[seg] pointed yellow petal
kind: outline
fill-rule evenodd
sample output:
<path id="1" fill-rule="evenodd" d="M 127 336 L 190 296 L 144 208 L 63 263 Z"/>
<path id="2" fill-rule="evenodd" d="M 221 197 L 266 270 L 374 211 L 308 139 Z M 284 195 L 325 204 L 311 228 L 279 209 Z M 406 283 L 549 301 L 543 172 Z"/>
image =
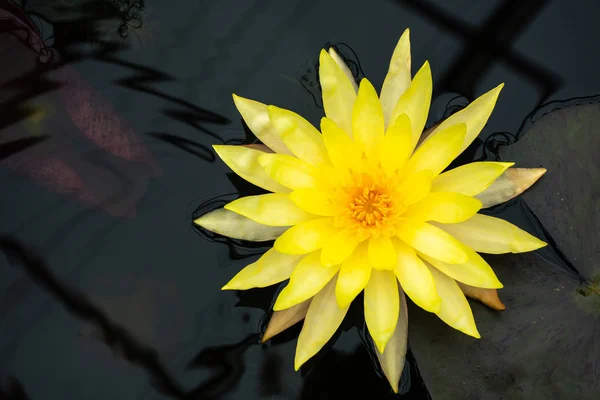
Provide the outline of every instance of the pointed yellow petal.
<path id="1" fill-rule="evenodd" d="M 288 195 L 292 201 L 300 208 L 310 213 L 322 216 L 332 216 L 336 214 L 336 208 L 330 199 L 327 192 L 319 189 L 298 189 Z"/>
<path id="2" fill-rule="evenodd" d="M 424 222 L 405 219 L 400 222 L 396 228 L 396 235 L 404 242 L 418 251 L 432 257 L 446 262 L 452 264 L 459 264 L 468 261 L 468 256 L 464 249 L 464 246 L 449 234 L 439 228 Z"/>
<path id="3" fill-rule="evenodd" d="M 371 268 L 368 263 L 367 242 L 362 242 L 356 249 L 352 255 L 345 260 L 341 266 L 338 276 L 336 288 L 336 295 L 337 303 L 340 308 L 344 308 L 350 305 L 355 298 L 365 287 L 369 281 L 371 273 Z"/>
<path id="4" fill-rule="evenodd" d="M 521 253 L 536 250 L 548 245 L 534 236 L 512 224 L 504 220 L 497 218 L 480 214 L 476 214 L 471 218 L 465 221 L 459 223 L 441 224 L 436 225 L 447 232 L 466 245 L 478 252 L 492 254 L 515 253 Z"/>
<path id="5" fill-rule="evenodd" d="M 435 178 L 439 174 L 460 154 L 460 150 L 466 130 L 466 124 L 459 124 L 450 127 L 432 137 L 424 143 L 416 150 L 403 169 L 401 173 L 405 176 L 424 170 L 430 170 Z"/>
<path id="6" fill-rule="evenodd" d="M 364 299 L 364 307 L 365 319 L 369 332 L 375 343 L 380 353 L 384 353 L 387 344 L 394 332 L 398 321 L 399 309 L 399 292 L 396 277 L 392 271 L 384 271 L 372 270 L 370 280 L 365 288 Z"/>
<path id="7" fill-rule="evenodd" d="M 412 133 L 411 150 L 414 149 L 422 133 L 426 123 L 431 101 L 432 91 L 432 79 L 430 66 L 427 60 L 415 76 L 413 80 L 408 88 L 401 96 L 392 113 L 389 123 L 393 123 L 399 115 L 404 113 L 408 115 L 411 123 Z"/>
<path id="8" fill-rule="evenodd" d="M 329 163 L 327 152 L 323 139 L 320 133 L 312 124 L 302 117 L 294 112 L 273 106 L 268 106 L 268 114 L 272 124 L 278 132 L 283 141 L 293 154 L 303 161 L 316 166 Z"/>
<path id="9" fill-rule="evenodd" d="M 417 255 L 414 249 L 397 239 L 394 242 L 398 258 L 394 271 L 402 287 L 406 293 L 416 305 L 427 311 L 435 313 L 441 309 L 441 300 L 437 293 L 433 278 L 428 268 Z"/>
<path id="10" fill-rule="evenodd" d="M 410 206 L 403 215 L 407 218 L 424 221 L 434 221 L 446 223 L 454 223 L 464 221 L 472 217 L 480 210 L 482 205 L 480 201 L 476 198 L 456 193 L 444 192 L 437 192 L 428 194 L 423 200 Z"/>
<path id="11" fill-rule="evenodd" d="M 316 251 L 305 256 L 294 269 L 291 275 L 289 283 L 280 293 L 273 307 L 275 311 L 286 309 L 302 302 L 310 298 L 318 293 L 335 275 L 339 269 L 338 267 L 325 267 L 320 262 L 320 251 Z"/>
<path id="12" fill-rule="evenodd" d="M 385 119 L 386 126 L 390 125 L 390 118 L 395 107 L 402 94 L 407 90 L 411 82 L 411 57 L 410 46 L 409 29 L 406 29 L 400 38 L 392 55 L 387 74 L 383 83 L 380 97 Z"/>
<path id="13" fill-rule="evenodd" d="M 388 342 L 383 354 L 376 349 L 376 352 L 379 363 L 387 379 L 391 386 L 394 393 L 398 393 L 398 385 L 404 367 L 407 348 L 408 324 L 407 305 L 405 296 L 401 288 L 399 288 L 400 310 L 397 324 L 394 333 Z"/>
<path id="14" fill-rule="evenodd" d="M 454 114 L 441 123 L 422 145 L 425 145 L 428 141 L 432 140 L 440 133 L 454 125 L 461 123 L 466 123 L 466 135 L 464 136 L 463 143 L 459 149 L 458 155 L 467 148 L 479 134 L 485 125 L 494 108 L 500 92 L 505 84 L 500 85 L 479 97 L 470 104 L 464 109 Z"/>
<path id="15" fill-rule="evenodd" d="M 355 91 L 358 92 L 358 86 L 354 77 L 349 67 L 348 66 L 335 50 L 333 47 L 330 47 L 328 51 L 329 54 L 346 76 L 351 83 Z"/>
<path id="16" fill-rule="evenodd" d="M 434 179 L 432 183 L 432 192 L 454 192 L 469 196 L 474 196 L 480 193 L 489 187 L 508 168 L 515 164 L 513 163 L 499 162 L 475 162 L 463 165 L 441 174 Z"/>
<path id="17" fill-rule="evenodd" d="M 472 312 L 468 302 L 461 290 L 455 281 L 433 267 L 428 266 L 435 282 L 438 293 L 442 300 L 442 308 L 437 314 L 440 319 L 453 328 L 473 337 L 477 338 L 481 337 L 476 327 Z"/>
<path id="18" fill-rule="evenodd" d="M 488 263 L 477 253 L 468 247 L 463 245 L 463 248 L 468 257 L 466 262 L 459 264 L 451 264 L 444 262 L 422 253 L 418 253 L 421 258 L 438 269 L 445 274 L 456 280 L 469 285 L 482 288 L 502 288 L 503 286 Z"/>
<path id="19" fill-rule="evenodd" d="M 477 195 L 476 197 L 481 200 L 483 204 L 483 208 L 486 208 L 501 204 L 519 195 L 530 187 L 545 174 L 546 168 L 509 168 L 485 190 Z"/>
<path id="20" fill-rule="evenodd" d="M 384 137 L 384 122 L 382 109 L 374 87 L 366 78 L 363 78 L 360 83 L 358 94 L 353 108 L 352 119 L 353 138 L 357 146 L 366 154 L 367 158 L 372 159 L 378 156 L 377 152 Z"/>
<path id="21" fill-rule="evenodd" d="M 255 185 L 272 192 L 287 193 L 291 190 L 278 183 L 272 179 L 258 162 L 258 158 L 265 153 L 258 150 L 252 149 L 242 146 L 220 145 L 213 145 L 214 150 L 225 163 L 230 168 L 238 175 L 247 181 Z"/>
<path id="22" fill-rule="evenodd" d="M 339 231 L 326 240 L 321 255 L 321 261 L 324 266 L 331 266 L 340 264 L 346 260 L 354 251 L 359 242 L 354 231 L 344 229 Z"/>
<path id="23" fill-rule="evenodd" d="M 258 242 L 265 241 L 274 240 L 286 231 L 289 227 L 271 226 L 264 225 L 250 219 L 228 210 L 221 208 L 210 212 L 194 220 L 194 223 L 212 232 L 232 238 Z"/>
<path id="24" fill-rule="evenodd" d="M 259 163 L 273 180 L 286 187 L 293 189 L 314 188 L 317 184 L 317 178 L 318 170 L 313 166 L 304 162 L 293 156 L 278 154 L 263 154 L 258 159 Z"/>
<path id="25" fill-rule="evenodd" d="M 226 285 L 222 287 L 222 290 L 244 290 L 261 287 L 266 287 L 283 281 L 289 278 L 294 268 L 298 263 L 302 257 L 298 255 L 289 255 L 280 253 L 271 248 L 255 262 L 247 266 L 232 278 Z"/>
<path id="26" fill-rule="evenodd" d="M 324 141 L 331 161 L 334 167 L 339 169 L 348 168 L 357 165 L 361 158 L 361 153 L 348 134 L 336 125 L 331 119 L 324 117 L 321 121 L 321 129 Z"/>
<path id="27" fill-rule="evenodd" d="M 498 311 L 502 311 L 506 309 L 506 307 L 501 301 L 499 297 L 496 289 L 490 289 L 473 287 L 457 281 L 460 288 L 466 296 L 479 301 L 484 304 L 493 309 Z"/>
<path id="28" fill-rule="evenodd" d="M 397 263 L 397 255 L 393 244 L 390 238 L 385 236 L 380 236 L 376 238 L 372 237 L 369 239 L 368 256 L 370 265 L 374 268 L 380 270 L 386 270 L 393 269 Z"/>
<path id="29" fill-rule="evenodd" d="M 247 99 L 233 94 L 233 99 L 236 107 L 244 120 L 250 129 L 261 142 L 277 153 L 291 155 L 292 153 L 283 142 L 280 137 L 278 132 L 274 128 L 270 122 L 266 105 L 253 100 Z"/>
<path id="30" fill-rule="evenodd" d="M 266 329 L 261 339 L 263 344 L 278 334 L 284 331 L 304 319 L 306 315 L 312 299 L 310 299 L 284 310 L 274 311 L 270 318 Z"/>
<path id="31" fill-rule="evenodd" d="M 425 170 L 408 176 L 400 185 L 399 192 L 402 196 L 402 202 L 405 206 L 409 206 L 425 198 L 430 192 L 432 179 L 432 175 L 431 171 Z"/>
<path id="32" fill-rule="evenodd" d="M 323 102 L 326 116 L 332 120 L 352 138 L 352 110 L 356 97 L 356 93 L 351 81 L 327 52 L 323 49 L 320 54 L 319 69 L 319 78 L 322 90 Z"/>
<path id="33" fill-rule="evenodd" d="M 382 168 L 388 172 L 394 172 L 403 167 L 406 162 L 409 158 L 412 152 L 412 133 L 410 120 L 406 114 L 401 114 L 388 129 L 382 142 L 380 150 L 380 160 Z"/>
<path id="34" fill-rule="evenodd" d="M 259 223 L 271 226 L 289 226 L 313 219 L 315 216 L 306 212 L 298 207 L 290 200 L 288 195 L 282 194 L 266 194 L 262 195 L 248 196 L 233 201 L 224 206 L 225 209 L 232 211 Z"/>
<path id="35" fill-rule="evenodd" d="M 348 306 L 340 310 L 335 300 L 335 292 L 336 280 L 332 279 L 313 299 L 309 307 L 302 330 L 298 338 L 294 363 L 294 366 L 296 371 L 308 360 L 320 351 L 322 347 L 326 344 L 335 333 L 343 320 L 348 310 Z"/>
<path id="36" fill-rule="evenodd" d="M 278 251 L 288 254 L 305 254 L 322 248 L 326 241 L 335 231 L 332 226 L 333 218 L 320 218 L 297 224 L 286 231 L 275 241 L 274 248 Z"/>

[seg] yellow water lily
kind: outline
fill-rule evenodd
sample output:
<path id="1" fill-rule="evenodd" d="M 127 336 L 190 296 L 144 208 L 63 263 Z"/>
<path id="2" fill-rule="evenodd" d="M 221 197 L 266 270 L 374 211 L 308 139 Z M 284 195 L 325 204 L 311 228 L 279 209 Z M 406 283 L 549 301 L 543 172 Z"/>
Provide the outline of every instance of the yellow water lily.
<path id="1" fill-rule="evenodd" d="M 435 314 L 448 325 L 475 338 L 480 338 L 469 304 L 458 283 L 473 290 L 503 288 L 491 267 L 478 253 L 519 253 L 539 249 L 545 243 L 506 221 L 478 213 L 484 204 L 477 196 L 487 191 L 514 164 L 502 162 L 475 162 L 445 171 L 452 161 L 472 143 L 487 122 L 503 85 L 499 85 L 444 121 L 422 140 L 432 94 L 432 79 L 430 65 L 426 61 L 412 79 L 408 29 L 399 40 L 379 95 L 368 79 L 362 79 L 358 87 L 349 70 L 333 49 L 321 50 L 319 72 L 325 115 L 319 129 L 294 112 L 233 95 L 235 104 L 248 126 L 266 147 L 213 146 L 218 155 L 239 176 L 271 193 L 240 198 L 196 220 L 197 224 L 209 230 L 235 238 L 258 241 L 275 240 L 273 248 L 233 277 L 223 290 L 241 290 L 272 285 L 290 279 L 274 303 L 274 311 L 299 310 L 300 317 L 288 316 L 287 320 L 297 322 L 305 317 L 295 356 L 295 370 L 319 351 L 337 330 L 353 300 L 363 291 L 365 320 L 383 368 L 395 392 L 402 366 L 395 360 L 397 352 L 406 350 L 406 318 L 404 292 L 418 306 Z"/>

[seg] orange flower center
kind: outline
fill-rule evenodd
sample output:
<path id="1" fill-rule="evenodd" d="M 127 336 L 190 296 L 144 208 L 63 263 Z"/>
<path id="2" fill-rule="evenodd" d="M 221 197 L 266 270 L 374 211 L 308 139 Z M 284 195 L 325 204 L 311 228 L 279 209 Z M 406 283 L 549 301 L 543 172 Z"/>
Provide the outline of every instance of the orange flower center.
<path id="1" fill-rule="evenodd" d="M 379 226 L 391 212 L 393 207 L 391 197 L 380 188 L 374 185 L 370 185 L 357 192 L 350 202 L 348 208 L 352 216 L 358 223 L 364 227 L 371 226 Z"/>

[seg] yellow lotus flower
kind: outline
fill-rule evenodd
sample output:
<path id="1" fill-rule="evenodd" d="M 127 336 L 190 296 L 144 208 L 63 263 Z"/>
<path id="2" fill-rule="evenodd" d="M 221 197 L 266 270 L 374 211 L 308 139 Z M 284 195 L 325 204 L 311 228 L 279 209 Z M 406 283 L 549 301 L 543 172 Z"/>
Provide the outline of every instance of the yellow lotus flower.
<path id="1" fill-rule="evenodd" d="M 326 117 L 321 120 L 320 131 L 298 114 L 234 95 L 234 102 L 248 126 L 272 152 L 244 146 L 213 146 L 221 159 L 242 178 L 273 193 L 240 198 L 194 221 L 206 229 L 232 237 L 258 241 L 275 240 L 274 246 L 259 259 L 239 272 L 223 289 L 242 290 L 276 284 L 289 278 L 289 282 L 277 297 L 273 310 L 300 309 L 307 315 L 296 347 L 295 370 L 319 351 L 337 330 L 353 300 L 364 290 L 364 315 L 369 332 L 376 345 L 382 365 L 393 387 L 397 392 L 398 364 L 385 354 L 406 348 L 406 335 L 399 333 L 398 323 L 407 311 L 400 311 L 404 292 L 416 304 L 454 328 L 476 338 L 480 337 L 469 305 L 457 281 L 469 288 L 503 288 L 490 266 L 478 253 L 518 253 L 538 249 L 546 244 L 504 220 L 478 214 L 483 204 L 476 196 L 487 190 L 514 163 L 476 162 L 443 172 L 449 165 L 478 135 L 488 120 L 503 85 L 498 86 L 443 122 L 420 144 L 420 139 L 426 123 L 432 94 L 432 79 L 429 63 L 425 63 L 412 79 L 408 29 L 401 37 L 395 50 L 379 98 L 372 84 L 364 78 L 357 89 L 351 73 L 333 49 L 321 51 L 319 74 Z M 303 318 L 289 317 L 293 324 Z"/>

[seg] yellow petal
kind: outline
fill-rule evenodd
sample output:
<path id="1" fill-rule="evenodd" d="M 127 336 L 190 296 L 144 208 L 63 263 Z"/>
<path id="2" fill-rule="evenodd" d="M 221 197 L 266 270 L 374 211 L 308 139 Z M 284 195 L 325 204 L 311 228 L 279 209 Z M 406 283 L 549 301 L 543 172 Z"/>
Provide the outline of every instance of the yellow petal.
<path id="1" fill-rule="evenodd" d="M 305 254 L 322 248 L 326 241 L 335 231 L 332 226 L 333 218 L 320 218 L 297 224 L 286 231 L 275 241 L 274 248 L 278 251 L 288 254 Z"/>
<path id="2" fill-rule="evenodd" d="M 399 288 L 400 310 L 397 324 L 394 333 L 388 342 L 383 354 L 376 349 L 376 352 L 379 363 L 387 379 L 391 386 L 394 393 L 398 393 L 398 385 L 404 367 L 407 348 L 408 336 L 408 324 L 407 305 L 405 296 L 401 288 Z"/>
<path id="3" fill-rule="evenodd" d="M 466 334 L 476 338 L 481 337 L 476 327 L 472 312 L 468 302 L 461 290 L 455 281 L 435 268 L 428 266 L 435 282 L 438 293 L 442 300 L 442 308 L 437 314 L 440 319 L 452 327 Z"/>
<path id="4" fill-rule="evenodd" d="M 466 262 L 458 264 L 451 264 L 444 262 L 422 253 L 418 253 L 421 258 L 438 269 L 445 274 L 454 279 L 468 285 L 483 288 L 502 288 L 503 286 L 488 263 L 477 253 L 468 247 L 463 245 L 464 250 L 468 257 Z"/>
<path id="5" fill-rule="evenodd" d="M 212 232 L 232 238 L 259 242 L 273 240 L 280 236 L 288 227 L 271 226 L 263 225 L 229 210 L 220 208 L 203 215 L 195 220 L 194 223 Z"/>
<path id="6" fill-rule="evenodd" d="M 273 106 L 268 106 L 268 113 L 272 124 L 278 132 L 283 141 L 293 154 L 303 161 L 316 166 L 329 163 L 327 152 L 323 139 L 320 133 L 312 124 L 302 117 L 294 112 Z"/>
<path id="7" fill-rule="evenodd" d="M 401 114 L 388 129 L 382 142 L 380 150 L 380 160 L 382 168 L 388 172 L 394 172 L 403 167 L 406 162 L 409 158 L 412 152 L 412 133 L 410 120 L 406 114 Z"/>
<path id="8" fill-rule="evenodd" d="M 382 86 L 380 98 L 382 107 L 384 114 L 386 126 L 390 124 L 390 118 L 395 107 L 402 94 L 407 90 L 411 82 L 411 57 L 410 46 L 409 29 L 406 29 L 399 40 L 392 55 L 387 73 Z"/>
<path id="9" fill-rule="evenodd" d="M 519 195 L 530 187 L 545 174 L 546 168 L 509 168 L 485 190 L 477 195 L 476 197 L 481 200 L 483 204 L 483 208 L 491 207 L 505 202 Z"/>
<path id="10" fill-rule="evenodd" d="M 329 54 L 346 76 L 351 83 L 356 93 L 358 90 L 358 86 L 354 77 L 349 67 L 348 66 L 335 50 L 333 47 L 330 47 L 328 51 Z"/>
<path id="11" fill-rule="evenodd" d="M 322 90 L 323 104 L 326 116 L 332 120 L 352 138 L 352 111 L 356 96 L 355 90 L 350 80 L 328 53 L 323 49 L 320 54 L 319 67 L 319 78 Z"/>
<path id="12" fill-rule="evenodd" d="M 336 214 L 336 208 L 331 201 L 327 192 L 319 189 L 299 189 L 289 194 L 290 199 L 300 208 L 310 213 L 322 216 L 332 216 Z"/>
<path id="13" fill-rule="evenodd" d="M 315 216 L 306 212 L 298 207 L 290 200 L 288 195 L 282 194 L 265 194 L 243 197 L 233 201 L 224 206 L 225 210 L 230 210 L 259 223 L 271 226 L 289 226 L 313 219 Z"/>
<path id="14" fill-rule="evenodd" d="M 314 188 L 317 184 L 317 178 L 318 170 L 313 166 L 304 162 L 293 156 L 278 154 L 262 154 L 258 160 L 260 164 L 271 178 L 280 184 L 289 188 L 293 189 Z"/>
<path id="15" fill-rule="evenodd" d="M 424 222 L 406 219 L 404 219 L 396 226 L 396 235 L 404 242 L 418 251 L 436 259 L 442 260 L 451 264 L 458 264 L 466 262 L 468 257 L 463 245 L 450 235 L 439 228 Z"/>
<path id="16" fill-rule="evenodd" d="M 397 324 L 399 312 L 399 292 L 395 274 L 391 271 L 384 271 L 372 270 L 370 280 L 365 288 L 364 299 L 364 307 L 365 319 L 369 332 L 375 343 L 380 353 L 384 353 L 386 345 L 393 334 Z"/>
<path id="17" fill-rule="evenodd" d="M 310 299 L 284 310 L 274 311 L 269 320 L 269 322 L 261 340 L 264 343 L 273 337 L 299 322 L 303 320 L 305 317 L 312 299 Z"/>
<path id="18" fill-rule="evenodd" d="M 411 150 L 414 149 L 425 126 L 430 106 L 432 93 L 432 79 L 430 66 L 427 60 L 419 71 L 415 75 L 407 90 L 402 95 L 396 105 L 388 123 L 393 123 L 399 115 L 404 113 L 408 115 L 411 123 L 412 133 Z"/>
<path id="19" fill-rule="evenodd" d="M 404 291 L 416 305 L 427 311 L 435 313 L 441 309 L 441 300 L 437 293 L 434 280 L 428 268 L 417 255 L 414 249 L 395 238 L 394 243 L 397 255 L 397 262 L 394 271 Z"/>
<path id="20" fill-rule="evenodd" d="M 357 165 L 361 158 L 361 154 L 360 151 L 348 134 L 336 125 L 331 119 L 324 117 L 321 121 L 321 129 L 325 145 L 328 151 L 328 154 L 334 167 L 339 169 L 348 168 Z"/>
<path id="21" fill-rule="evenodd" d="M 335 300 L 335 290 L 336 282 L 333 278 L 313 299 L 309 307 L 297 344 L 294 365 L 296 371 L 308 360 L 320 351 L 322 347 L 326 344 L 335 333 L 343 320 L 348 310 L 348 306 L 340 310 Z"/>
<path id="22" fill-rule="evenodd" d="M 466 123 L 466 135 L 464 136 L 463 143 L 460 147 L 458 154 L 462 153 L 473 141 L 479 134 L 485 125 L 494 108 L 500 92 L 505 84 L 500 85 L 479 97 L 470 104 L 464 109 L 454 114 L 441 123 L 424 142 L 422 146 L 429 141 L 434 139 L 437 135 L 450 127 L 460 123 Z"/>
<path id="23" fill-rule="evenodd" d="M 244 120 L 250 129 L 261 142 L 277 153 L 291 155 L 292 153 L 282 141 L 277 131 L 270 122 L 266 105 L 259 102 L 241 97 L 233 94 L 233 99 L 236 107 Z"/>
<path id="24" fill-rule="evenodd" d="M 331 266 L 340 264 L 346 260 L 354 251 L 359 242 L 354 231 L 344 229 L 339 231 L 326 240 L 321 255 L 321 261 L 324 266 Z"/>
<path id="25" fill-rule="evenodd" d="M 507 168 L 511 167 L 515 163 L 497 162 L 475 162 L 463 165 L 441 174 L 434 179 L 432 183 L 432 192 L 454 192 L 469 196 L 474 196 L 480 193 L 489 187 Z"/>
<path id="26" fill-rule="evenodd" d="M 472 217 L 480 210 L 482 205 L 480 201 L 476 198 L 456 193 L 444 192 L 437 192 L 428 194 L 423 200 L 410 206 L 403 215 L 407 218 L 424 221 L 434 221 L 446 223 L 454 223 L 464 221 Z"/>
<path id="27" fill-rule="evenodd" d="M 302 257 L 298 255 L 289 255 L 280 253 L 273 249 L 270 249 L 255 262 L 247 266 L 232 278 L 226 285 L 222 287 L 222 290 L 245 290 L 253 288 L 264 287 L 272 285 L 283 281 L 289 278 L 294 268 L 298 263 Z"/>
<path id="28" fill-rule="evenodd" d="M 372 159 L 378 156 L 377 152 L 384 137 L 384 123 L 383 114 L 380 103 L 375 90 L 371 83 L 364 77 L 360 83 L 358 94 L 353 108 L 352 119 L 353 138 L 357 146 L 366 154 L 367 158 Z"/>
<path id="29" fill-rule="evenodd" d="M 369 281 L 371 273 L 371 268 L 368 263 L 367 242 L 362 242 L 356 249 L 352 255 L 345 260 L 341 266 L 338 276 L 336 288 L 336 295 L 337 303 L 340 308 L 344 308 L 350 305 L 355 298 L 365 287 Z"/>
<path id="30" fill-rule="evenodd" d="M 393 244 L 390 238 L 385 236 L 380 236 L 376 238 L 372 236 L 369 240 L 368 255 L 370 265 L 374 268 L 380 270 L 389 269 L 393 269 L 397 262 L 397 255 Z"/>
<path id="31" fill-rule="evenodd" d="M 471 218 L 465 221 L 459 223 L 443 224 L 438 224 L 437 226 L 454 236 L 458 240 L 478 252 L 492 254 L 515 253 L 521 253 L 536 250 L 547 245 L 542 241 L 516 226 L 504 220 L 497 218 L 480 214 L 476 214 Z"/>
<path id="32" fill-rule="evenodd" d="M 405 206 L 409 206 L 419 201 L 429 194 L 431 188 L 432 176 L 431 171 L 425 170 L 408 176 L 407 178 L 400 186 L 399 191 L 402 197 L 402 202 Z"/>
<path id="33" fill-rule="evenodd" d="M 460 150 L 466 130 L 466 124 L 457 124 L 439 133 L 433 137 L 431 137 L 416 150 L 403 169 L 401 173 L 405 176 L 424 170 L 430 170 L 435 178 L 439 174 L 460 154 Z"/>
<path id="34" fill-rule="evenodd" d="M 273 307 L 275 311 L 286 309 L 302 302 L 310 298 L 319 292 L 333 277 L 338 272 L 339 268 L 335 267 L 325 267 L 320 262 L 320 251 L 316 251 L 305 256 L 294 269 L 291 275 L 289 283 L 280 293 Z"/>
<path id="35" fill-rule="evenodd" d="M 278 183 L 271 178 L 257 160 L 261 155 L 266 154 L 258 150 L 248 148 L 243 146 L 221 145 L 213 145 L 214 150 L 225 163 L 230 168 L 238 175 L 247 181 L 255 185 L 272 192 L 287 193 L 291 190 Z"/>

